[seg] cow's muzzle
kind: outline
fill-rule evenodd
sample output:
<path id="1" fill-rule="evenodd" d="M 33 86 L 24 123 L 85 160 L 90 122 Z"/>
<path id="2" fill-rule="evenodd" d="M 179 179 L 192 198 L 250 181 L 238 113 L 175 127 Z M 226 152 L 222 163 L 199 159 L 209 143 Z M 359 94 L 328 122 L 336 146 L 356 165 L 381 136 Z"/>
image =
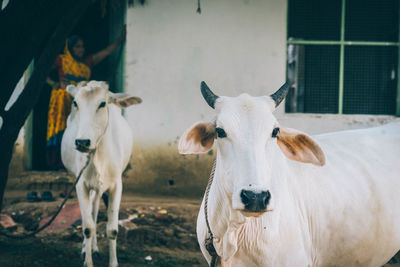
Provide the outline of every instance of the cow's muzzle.
<path id="1" fill-rule="evenodd" d="M 91 142 L 90 139 L 76 139 L 75 142 L 76 149 L 81 152 L 83 152 L 85 153 L 90 151 L 90 146 Z"/>
<path id="2" fill-rule="evenodd" d="M 270 199 L 271 199 L 271 195 L 269 191 L 264 191 L 258 192 L 247 190 L 242 190 L 240 194 L 241 200 L 244 206 L 245 207 L 244 212 L 253 213 L 262 213 L 267 211 L 267 209 Z"/>

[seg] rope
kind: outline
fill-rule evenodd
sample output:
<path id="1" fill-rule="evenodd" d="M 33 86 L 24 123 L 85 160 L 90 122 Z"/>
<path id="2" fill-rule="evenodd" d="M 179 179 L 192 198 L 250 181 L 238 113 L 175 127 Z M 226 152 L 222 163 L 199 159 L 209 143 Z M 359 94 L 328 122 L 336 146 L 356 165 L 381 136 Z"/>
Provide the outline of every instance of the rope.
<path id="1" fill-rule="evenodd" d="M 214 237 L 209 224 L 208 217 L 208 201 L 209 193 L 213 180 L 215 173 L 216 165 L 216 161 L 215 159 L 210 175 L 206 189 L 205 196 L 205 201 L 204 208 L 206 223 L 208 229 L 209 237 L 205 239 L 205 246 L 208 252 L 211 256 L 212 258 L 210 263 L 210 267 L 214 267 L 216 266 L 219 259 L 219 257 L 215 249 L 213 242 Z"/>
<path id="2" fill-rule="evenodd" d="M 49 221 L 41 227 L 34 231 L 30 233 L 18 235 L 9 234 L 3 231 L 0 232 L 0 235 L 4 235 L 4 236 L 17 239 L 21 239 L 33 236 L 38 233 L 42 231 L 50 225 L 55 219 L 58 215 L 69 198 L 71 194 L 79 180 L 83 172 L 89 164 L 91 157 L 94 152 L 93 150 L 92 152 L 88 153 L 87 158 L 87 160 L 84 166 L 80 171 L 77 178 L 68 193 L 59 207 L 57 211 Z"/>

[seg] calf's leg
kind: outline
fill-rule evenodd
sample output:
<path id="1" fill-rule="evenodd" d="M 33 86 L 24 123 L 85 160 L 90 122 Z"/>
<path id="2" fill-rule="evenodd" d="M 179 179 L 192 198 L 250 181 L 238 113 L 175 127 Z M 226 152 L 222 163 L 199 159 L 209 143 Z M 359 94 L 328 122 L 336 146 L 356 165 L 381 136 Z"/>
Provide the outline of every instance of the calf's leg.
<path id="1" fill-rule="evenodd" d="M 92 216 L 94 223 L 94 229 L 92 239 L 92 251 L 93 255 L 97 255 L 95 254 L 99 252 L 99 249 L 97 243 L 97 220 L 99 208 L 100 200 L 100 195 L 99 193 L 92 190 L 90 193 L 90 198 L 93 204 L 93 209 Z"/>
<path id="2" fill-rule="evenodd" d="M 89 192 L 81 183 L 76 186 L 77 195 L 80 207 L 82 219 L 82 227 L 84 238 L 84 256 L 85 254 L 84 265 L 86 267 L 93 267 L 92 254 L 92 239 L 95 227 L 95 224 L 93 220 L 92 213 L 92 207 L 93 203 L 90 200 Z"/>
<path id="3" fill-rule="evenodd" d="M 119 208 L 121 199 L 122 187 L 121 177 L 118 177 L 115 187 L 109 190 L 109 203 L 107 211 L 108 218 L 107 227 L 107 236 L 109 240 L 109 260 L 110 258 L 109 265 L 111 267 L 117 267 L 118 265 L 116 250 L 116 241 L 118 233 L 118 220 Z"/>

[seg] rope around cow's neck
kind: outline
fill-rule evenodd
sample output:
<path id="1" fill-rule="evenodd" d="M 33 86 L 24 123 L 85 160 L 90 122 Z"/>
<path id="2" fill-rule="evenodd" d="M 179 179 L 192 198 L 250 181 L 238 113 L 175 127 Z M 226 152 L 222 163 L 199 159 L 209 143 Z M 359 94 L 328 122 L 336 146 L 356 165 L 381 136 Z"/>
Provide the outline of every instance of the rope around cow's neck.
<path id="1" fill-rule="evenodd" d="M 80 171 L 73 185 L 65 197 L 63 201 L 56 212 L 48 222 L 41 227 L 34 231 L 26 234 L 17 235 L 9 234 L 3 231 L 0 232 L 0 234 L 5 236 L 7 237 L 19 239 L 30 237 L 42 231 L 50 225 L 55 219 L 62 209 L 65 204 L 66 203 L 79 180 L 84 170 L 86 169 L 90 162 L 90 160 L 95 151 L 95 149 L 87 154 L 87 160 L 85 164 L 81 170 Z"/>
<path id="2" fill-rule="evenodd" d="M 210 175 L 206 189 L 205 196 L 204 208 L 206 223 L 208 230 L 209 237 L 205 239 L 205 246 L 208 252 L 212 258 L 210 263 L 210 267 L 214 267 L 218 264 L 217 263 L 220 258 L 217 253 L 216 251 L 213 243 L 214 237 L 209 224 L 208 217 L 208 201 L 209 193 L 213 179 L 215 174 L 216 164 L 216 159 L 213 164 L 212 170 L 210 174 Z"/>
<path id="3" fill-rule="evenodd" d="M 110 111 L 108 106 L 107 109 L 107 121 L 106 126 L 103 132 L 97 140 L 96 142 L 95 149 L 96 150 L 101 141 L 106 133 L 107 130 L 109 125 L 109 115 Z"/>

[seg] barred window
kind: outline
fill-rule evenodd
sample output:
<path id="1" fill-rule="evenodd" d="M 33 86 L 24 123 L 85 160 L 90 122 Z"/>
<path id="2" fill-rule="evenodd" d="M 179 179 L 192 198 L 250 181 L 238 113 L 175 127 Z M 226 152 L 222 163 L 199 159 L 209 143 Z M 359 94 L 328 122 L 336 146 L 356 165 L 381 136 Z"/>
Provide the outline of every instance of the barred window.
<path id="1" fill-rule="evenodd" d="M 311 0 L 288 0 L 288 38 L 287 77 L 295 82 L 286 100 L 286 112 L 323 113 L 354 114 L 382 114 L 399 115 L 400 103 L 396 102 L 398 91 L 399 31 L 399 0 L 333 0 L 329 1 Z"/>

